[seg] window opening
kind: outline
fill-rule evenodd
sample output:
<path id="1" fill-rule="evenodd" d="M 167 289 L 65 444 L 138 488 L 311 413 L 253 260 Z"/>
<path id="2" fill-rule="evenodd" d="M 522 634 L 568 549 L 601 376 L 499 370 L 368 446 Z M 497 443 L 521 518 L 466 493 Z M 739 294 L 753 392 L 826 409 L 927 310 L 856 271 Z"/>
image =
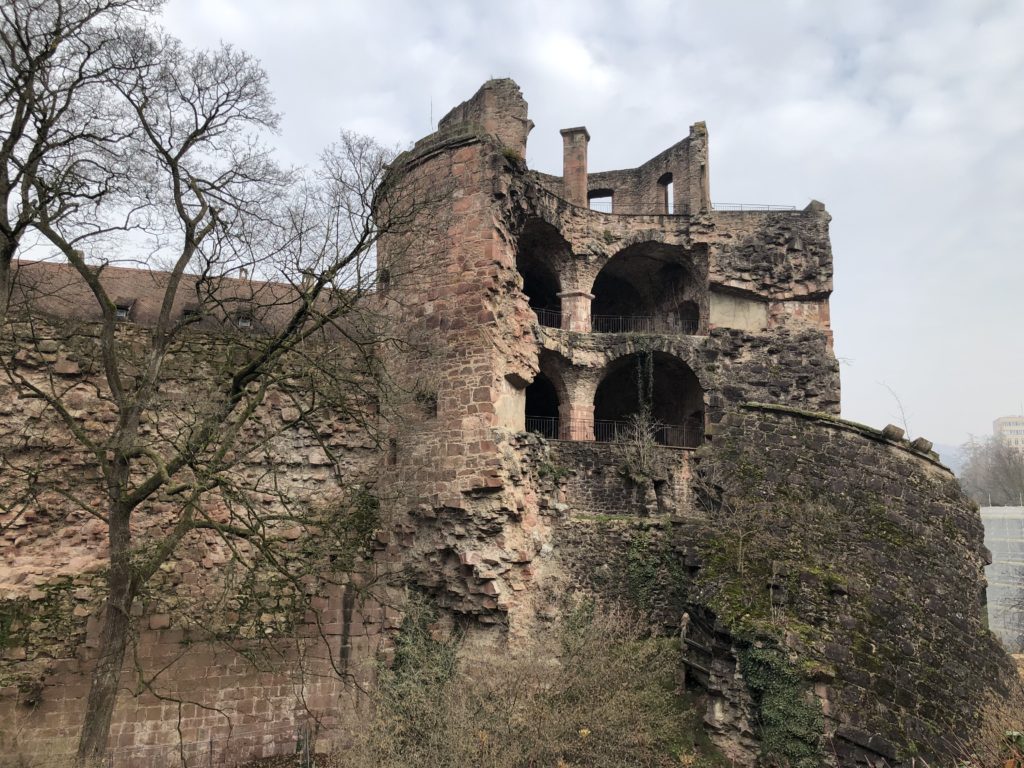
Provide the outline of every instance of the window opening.
<path id="1" fill-rule="evenodd" d="M 424 417 L 429 418 L 433 418 L 437 416 L 438 410 L 438 397 L 436 392 L 433 392 L 420 390 L 416 392 L 415 397 L 417 403 Z"/>
<path id="2" fill-rule="evenodd" d="M 658 179 L 658 184 L 661 188 L 662 200 L 662 208 L 663 212 L 669 215 L 674 214 L 674 185 L 672 173 L 666 173 Z"/>
<path id="3" fill-rule="evenodd" d="M 533 382 L 527 386 L 525 394 L 526 423 L 526 431 L 539 434 L 549 439 L 558 439 L 561 434 L 559 415 L 559 402 L 557 392 L 553 384 L 543 373 L 539 373 Z"/>
<path id="4" fill-rule="evenodd" d="M 557 265 L 560 258 L 569 251 L 568 245 L 555 228 L 537 219 L 527 223 L 520 235 L 516 257 L 516 267 L 523 280 L 523 291 L 531 308 L 535 312 L 540 325 L 557 328 L 561 327 L 561 310 L 560 285 L 557 273 Z"/>
<path id="5" fill-rule="evenodd" d="M 612 190 L 604 189 L 599 189 L 588 192 L 588 203 L 591 210 L 609 213 L 613 213 L 613 202 L 614 194 Z"/>
<path id="6" fill-rule="evenodd" d="M 131 313 L 135 300 L 133 299 L 118 299 L 114 301 L 115 307 L 115 320 L 122 322 L 130 320 Z"/>

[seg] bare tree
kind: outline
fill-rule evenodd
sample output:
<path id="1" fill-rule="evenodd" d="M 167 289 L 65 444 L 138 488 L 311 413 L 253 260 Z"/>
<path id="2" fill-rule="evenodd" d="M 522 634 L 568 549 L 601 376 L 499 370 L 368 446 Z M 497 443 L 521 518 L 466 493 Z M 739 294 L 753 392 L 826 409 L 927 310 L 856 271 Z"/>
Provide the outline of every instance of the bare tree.
<path id="1" fill-rule="evenodd" d="M 996 436 L 982 441 L 967 443 L 962 448 L 965 458 L 964 468 L 961 474 L 961 483 L 966 493 L 975 501 L 984 506 L 1007 506 L 1024 505 L 1024 453 L 1007 444 Z"/>
<path id="2" fill-rule="evenodd" d="M 131 629 L 131 609 L 140 592 L 189 535 L 198 530 L 214 531 L 242 558 L 254 548 L 276 563 L 283 530 L 296 523 L 312 529 L 322 524 L 272 479 L 246 476 L 239 464 L 297 428 L 318 434 L 318 419 L 346 419 L 368 424 L 368 401 L 380 378 L 377 351 L 398 339 L 372 310 L 376 243 L 383 232 L 406 228 L 426 203 L 422 191 L 385 181 L 391 154 L 370 140 L 345 133 L 324 155 L 320 171 L 304 176 L 279 170 L 259 137 L 278 123 L 264 72 L 252 57 L 226 46 L 211 52 L 190 52 L 174 39 L 136 26 L 118 28 L 115 41 L 103 37 L 81 57 L 102 59 L 104 97 L 118 99 L 108 110 L 119 131 L 114 147 L 75 132 L 55 150 L 46 131 L 6 150 L 8 213 L 1 245 L 8 268 L 30 229 L 65 259 L 60 286 L 37 265 L 25 265 L 4 279 L 16 285 L 7 314 L 0 366 L 19 397 L 36 401 L 49 431 L 31 425 L 2 434 L 5 514 L 17 515 L 48 497 L 103 522 L 107 532 L 106 593 L 99 644 L 78 751 L 79 764 L 90 765 L 103 758 Z M 139 263 L 159 267 L 156 309 L 143 328 L 125 324 L 124 298 L 113 293 L 108 254 L 114 249 L 146 253 Z M 43 27 L 52 44 L 61 49 L 65 6 L 79 13 L 83 31 L 94 20 L 127 9 L 143 7 L 141 3 L 18 2 L 4 10 L 5 34 Z M 74 451 L 83 463 L 80 475 L 69 479 L 58 465 L 41 465 L 31 445 Z M 49 302 L 64 297 L 93 322 L 83 325 L 45 315 Z M 85 381 L 68 377 L 46 347 L 57 340 L 81 366 Z M 273 424 L 262 418 L 269 397 L 289 401 L 289 416 Z M 85 387 L 105 418 L 92 419 L 72 402 Z M 194 356 L 196 331 L 210 331 L 215 355 Z M 22 91 L 8 89 L 4 106 L 17 124 Z M 76 101 L 86 87 L 72 83 L 63 97 L 79 111 L 91 101 Z M 139 527 L 158 505 L 162 511 L 157 525 Z M 86 179 L 62 187 L 60 171 Z M 38 159 L 34 167 L 19 152 Z"/>
<path id="3" fill-rule="evenodd" d="M 93 222 L 92 228 L 79 229 L 78 237 L 95 238 L 116 225 L 111 216 L 95 217 L 98 208 L 119 197 L 132 177 L 128 140 L 138 126 L 128 118 L 124 103 L 110 98 L 112 82 L 122 75 L 110 54 L 119 39 L 139 27 L 141 14 L 157 9 L 162 0 L 16 0 L 0 5 L 0 320 L 5 316 L 11 291 L 12 263 L 44 211 L 52 227 L 70 219 Z"/>

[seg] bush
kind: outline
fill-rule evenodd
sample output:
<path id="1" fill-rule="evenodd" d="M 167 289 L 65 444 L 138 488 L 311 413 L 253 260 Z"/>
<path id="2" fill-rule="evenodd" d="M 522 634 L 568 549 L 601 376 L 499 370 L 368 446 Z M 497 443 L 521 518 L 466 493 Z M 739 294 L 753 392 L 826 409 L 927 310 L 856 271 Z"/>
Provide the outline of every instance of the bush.
<path id="1" fill-rule="evenodd" d="M 637 619 L 622 612 L 584 606 L 572 612 L 552 639 L 525 656 L 488 657 L 476 664 L 458 657 L 459 635 L 438 636 L 429 607 L 413 605 L 403 624 L 393 666 L 381 670 L 373 696 L 374 717 L 353 749 L 345 751 L 345 765 L 381 767 L 423 765 L 437 768 L 476 765 L 504 768 L 536 766 L 695 766 L 717 764 L 721 759 L 702 735 L 699 714 L 677 695 L 679 651 L 676 639 L 650 637 Z"/>

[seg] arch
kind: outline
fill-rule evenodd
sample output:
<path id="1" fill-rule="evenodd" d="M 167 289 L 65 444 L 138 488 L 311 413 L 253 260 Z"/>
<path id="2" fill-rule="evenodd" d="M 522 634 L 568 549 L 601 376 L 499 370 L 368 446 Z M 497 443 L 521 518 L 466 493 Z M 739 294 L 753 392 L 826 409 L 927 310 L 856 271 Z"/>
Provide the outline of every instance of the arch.
<path id="1" fill-rule="evenodd" d="M 561 326 L 561 288 L 558 273 L 558 264 L 562 257 L 570 252 L 569 245 L 554 226 L 536 218 L 531 218 L 526 222 L 519 236 L 516 257 L 516 267 L 523 281 L 523 291 L 531 308 L 536 314 L 541 325 L 556 327 Z"/>
<path id="2" fill-rule="evenodd" d="M 610 363 L 596 390 L 594 398 L 594 430 L 596 439 L 610 441 L 623 439 L 623 435 L 638 425 L 649 430 L 654 440 L 661 444 L 695 448 L 703 441 L 704 419 L 704 391 L 692 369 L 678 357 L 659 351 L 643 351 L 629 354 Z"/>
<path id="3" fill-rule="evenodd" d="M 533 382 L 527 386 L 525 402 L 526 414 L 526 431 L 538 433 L 547 438 L 552 439 L 559 437 L 560 401 L 556 387 L 544 373 L 538 373 Z"/>
<path id="4" fill-rule="evenodd" d="M 619 333 L 698 333 L 706 324 L 705 318 L 707 302 L 706 279 L 692 252 L 681 246 L 649 241 L 628 246 L 611 258 L 599 272 L 593 283 L 592 328 L 594 332 Z"/>

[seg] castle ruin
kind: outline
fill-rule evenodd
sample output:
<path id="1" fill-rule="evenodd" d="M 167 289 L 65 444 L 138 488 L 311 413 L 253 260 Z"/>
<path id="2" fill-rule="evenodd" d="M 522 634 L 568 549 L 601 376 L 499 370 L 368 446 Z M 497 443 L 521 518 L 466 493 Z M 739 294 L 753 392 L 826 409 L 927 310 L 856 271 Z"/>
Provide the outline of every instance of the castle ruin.
<path id="1" fill-rule="evenodd" d="M 390 589 L 409 588 L 425 595 L 465 632 L 471 652 L 485 655 L 525 646 L 560 620 L 566 593 L 634 603 L 664 632 L 677 633 L 681 615 L 689 617 L 683 663 L 708 694 L 707 726 L 732 758 L 753 765 L 766 737 L 765 694 L 745 677 L 754 654 L 770 656 L 800 686 L 798 701 L 821 717 L 818 733 L 786 734 L 832 765 L 910 765 L 916 756 L 945 760 L 959 753 L 957 739 L 977 725 L 986 696 L 1008 696 L 1014 672 L 984 623 L 984 550 L 979 515 L 924 440 L 908 442 L 896 427 L 880 430 L 839 420 L 840 387 L 829 317 L 832 265 L 826 208 L 816 201 L 801 209 L 719 210 L 711 202 L 707 128 L 697 122 L 684 140 L 634 169 L 590 173 L 586 127 L 563 129 L 563 176 L 528 171 L 524 159 L 532 125 L 520 90 L 512 80 L 492 80 L 441 120 L 437 130 L 394 161 L 390 184 L 445 191 L 418 215 L 416 228 L 380 242 L 379 310 L 418 334 L 415 351 L 389 359 L 390 376 L 415 397 L 397 406 L 382 401 L 383 449 L 356 444 L 340 426 L 327 441 L 388 492 L 391 513 L 370 557 Z M 287 670 L 252 676 L 200 642 L 204 673 L 197 675 L 167 614 L 138 616 L 148 664 L 181 658 L 167 679 L 188 681 L 189 695 L 230 708 L 230 691 L 245 689 L 241 713 L 270 688 L 275 707 L 292 710 L 291 697 L 344 720 L 359 712 L 344 679 L 305 690 Z M 27 704 L 24 690 L 8 684 L 0 708 L 19 717 L 26 732 L 62 750 L 70 737 L 90 657 L 53 639 L 45 651 L 12 645 L 6 655 L 8 670 L 41 654 L 51 659 Z M 352 585 L 322 596 L 327 647 L 351 671 L 387 654 L 400 618 L 386 600 L 356 602 Z M 129 743 L 141 729 L 152 744 L 175 744 L 165 706 L 126 696 L 119 710 L 117 737 Z M 328 461 L 302 443 L 290 446 L 297 493 L 317 494 Z M 294 734 L 245 742 L 236 757 L 274 754 L 294 743 Z M 197 710 L 185 727 L 198 740 L 219 720 Z M 755 551 L 737 554 L 734 544 L 748 536 Z M 408 253 L 417 253 L 415 271 L 402 267 Z"/>

